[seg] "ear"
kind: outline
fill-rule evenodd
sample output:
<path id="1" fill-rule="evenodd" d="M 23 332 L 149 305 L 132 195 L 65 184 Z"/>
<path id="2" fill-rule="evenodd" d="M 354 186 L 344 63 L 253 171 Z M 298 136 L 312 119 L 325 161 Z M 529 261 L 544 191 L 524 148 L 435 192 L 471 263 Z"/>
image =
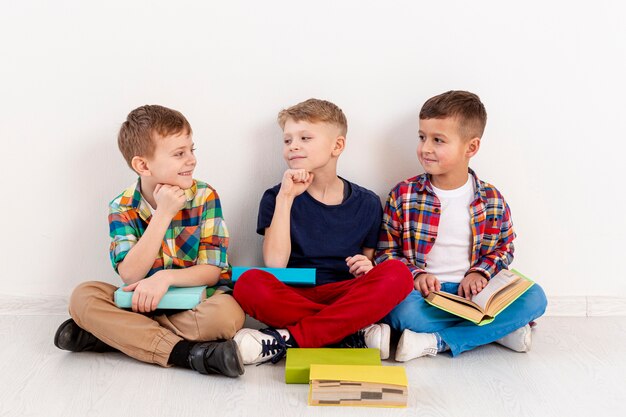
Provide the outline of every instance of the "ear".
<path id="1" fill-rule="evenodd" d="M 466 155 L 469 158 L 475 156 L 479 149 L 481 140 L 479 137 L 475 137 L 471 139 L 470 139 L 467 146 Z"/>
<path id="2" fill-rule="evenodd" d="M 335 140 L 334 147 L 333 145 L 332 155 L 334 156 L 338 156 L 342 153 L 345 148 L 345 144 L 346 138 L 343 136 L 338 136 Z"/>
<path id="3" fill-rule="evenodd" d="M 148 162 L 146 158 L 138 156 L 134 156 L 131 161 L 131 165 L 132 167 L 138 175 L 143 176 L 150 176 L 150 171 L 148 166 Z"/>

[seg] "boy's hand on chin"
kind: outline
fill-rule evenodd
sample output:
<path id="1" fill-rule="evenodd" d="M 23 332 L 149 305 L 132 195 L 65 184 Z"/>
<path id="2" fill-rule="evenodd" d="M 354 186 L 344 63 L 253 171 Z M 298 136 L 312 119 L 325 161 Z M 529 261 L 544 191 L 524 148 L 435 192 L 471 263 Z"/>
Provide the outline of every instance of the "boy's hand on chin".
<path id="1" fill-rule="evenodd" d="M 157 205 L 156 210 L 165 214 L 172 218 L 184 207 L 186 200 L 184 190 L 177 186 L 165 184 L 157 184 L 154 191 L 153 195 Z"/>
<path id="2" fill-rule="evenodd" d="M 279 194 L 280 192 L 286 196 L 295 197 L 306 191 L 313 181 L 314 174 L 310 173 L 303 169 L 288 169 L 284 173 Z"/>

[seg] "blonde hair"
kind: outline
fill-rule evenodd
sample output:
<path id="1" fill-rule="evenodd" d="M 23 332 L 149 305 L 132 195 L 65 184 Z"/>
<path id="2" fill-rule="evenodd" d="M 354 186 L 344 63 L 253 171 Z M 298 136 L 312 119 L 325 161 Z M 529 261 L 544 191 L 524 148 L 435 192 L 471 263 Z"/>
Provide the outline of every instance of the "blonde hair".
<path id="1" fill-rule="evenodd" d="M 283 130 L 286 123 L 289 119 L 296 121 L 305 121 L 314 123 L 321 122 L 332 124 L 338 127 L 342 136 L 346 136 L 347 132 L 347 120 L 342 110 L 336 105 L 328 101 L 312 98 L 281 111 L 278 115 L 278 123 Z"/>

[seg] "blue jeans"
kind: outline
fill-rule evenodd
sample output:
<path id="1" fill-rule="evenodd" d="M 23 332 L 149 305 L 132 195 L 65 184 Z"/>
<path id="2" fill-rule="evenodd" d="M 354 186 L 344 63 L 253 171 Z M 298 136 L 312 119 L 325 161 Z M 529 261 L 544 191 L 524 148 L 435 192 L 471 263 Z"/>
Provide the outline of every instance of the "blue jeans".
<path id="1" fill-rule="evenodd" d="M 547 305 L 546 297 L 540 285 L 535 284 L 519 298 L 496 316 L 495 320 L 487 325 L 479 326 L 469 321 L 446 312 L 427 303 L 419 291 L 414 290 L 382 320 L 398 331 L 409 330 L 420 333 L 438 333 L 450 348 L 453 356 L 482 345 L 493 342 L 522 327 L 543 314 Z M 452 293 L 457 295 L 458 283 L 442 283 L 441 290 Z"/>

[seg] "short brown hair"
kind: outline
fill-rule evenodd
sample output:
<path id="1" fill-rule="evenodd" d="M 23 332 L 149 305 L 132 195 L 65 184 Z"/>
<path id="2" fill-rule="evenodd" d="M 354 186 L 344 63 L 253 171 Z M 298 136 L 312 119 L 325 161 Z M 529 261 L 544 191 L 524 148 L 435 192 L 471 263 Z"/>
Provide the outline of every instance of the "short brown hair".
<path id="1" fill-rule="evenodd" d="M 419 116 L 420 119 L 427 119 L 453 117 L 457 118 L 459 122 L 459 132 L 461 136 L 467 139 L 475 137 L 482 137 L 487 119 L 487 114 L 484 106 L 477 95 L 467 91 L 456 91 L 452 90 L 433 97 L 427 100 L 422 107 Z"/>
<path id="2" fill-rule="evenodd" d="M 134 156 L 152 157 L 155 147 L 155 141 L 153 136 L 155 133 L 162 137 L 178 134 L 182 132 L 188 134 L 192 133 L 190 125 L 186 118 L 178 111 L 158 105 L 144 105 L 133 110 L 129 113 L 126 120 L 121 127 L 118 136 L 118 146 L 128 165 L 132 168 L 131 162 Z"/>
<path id="3" fill-rule="evenodd" d="M 281 111 L 278 115 L 278 123 L 283 130 L 286 123 L 289 119 L 296 121 L 305 121 L 314 123 L 321 122 L 332 124 L 338 127 L 342 136 L 346 136 L 347 132 L 347 120 L 342 110 L 336 105 L 328 101 L 312 98 Z"/>

